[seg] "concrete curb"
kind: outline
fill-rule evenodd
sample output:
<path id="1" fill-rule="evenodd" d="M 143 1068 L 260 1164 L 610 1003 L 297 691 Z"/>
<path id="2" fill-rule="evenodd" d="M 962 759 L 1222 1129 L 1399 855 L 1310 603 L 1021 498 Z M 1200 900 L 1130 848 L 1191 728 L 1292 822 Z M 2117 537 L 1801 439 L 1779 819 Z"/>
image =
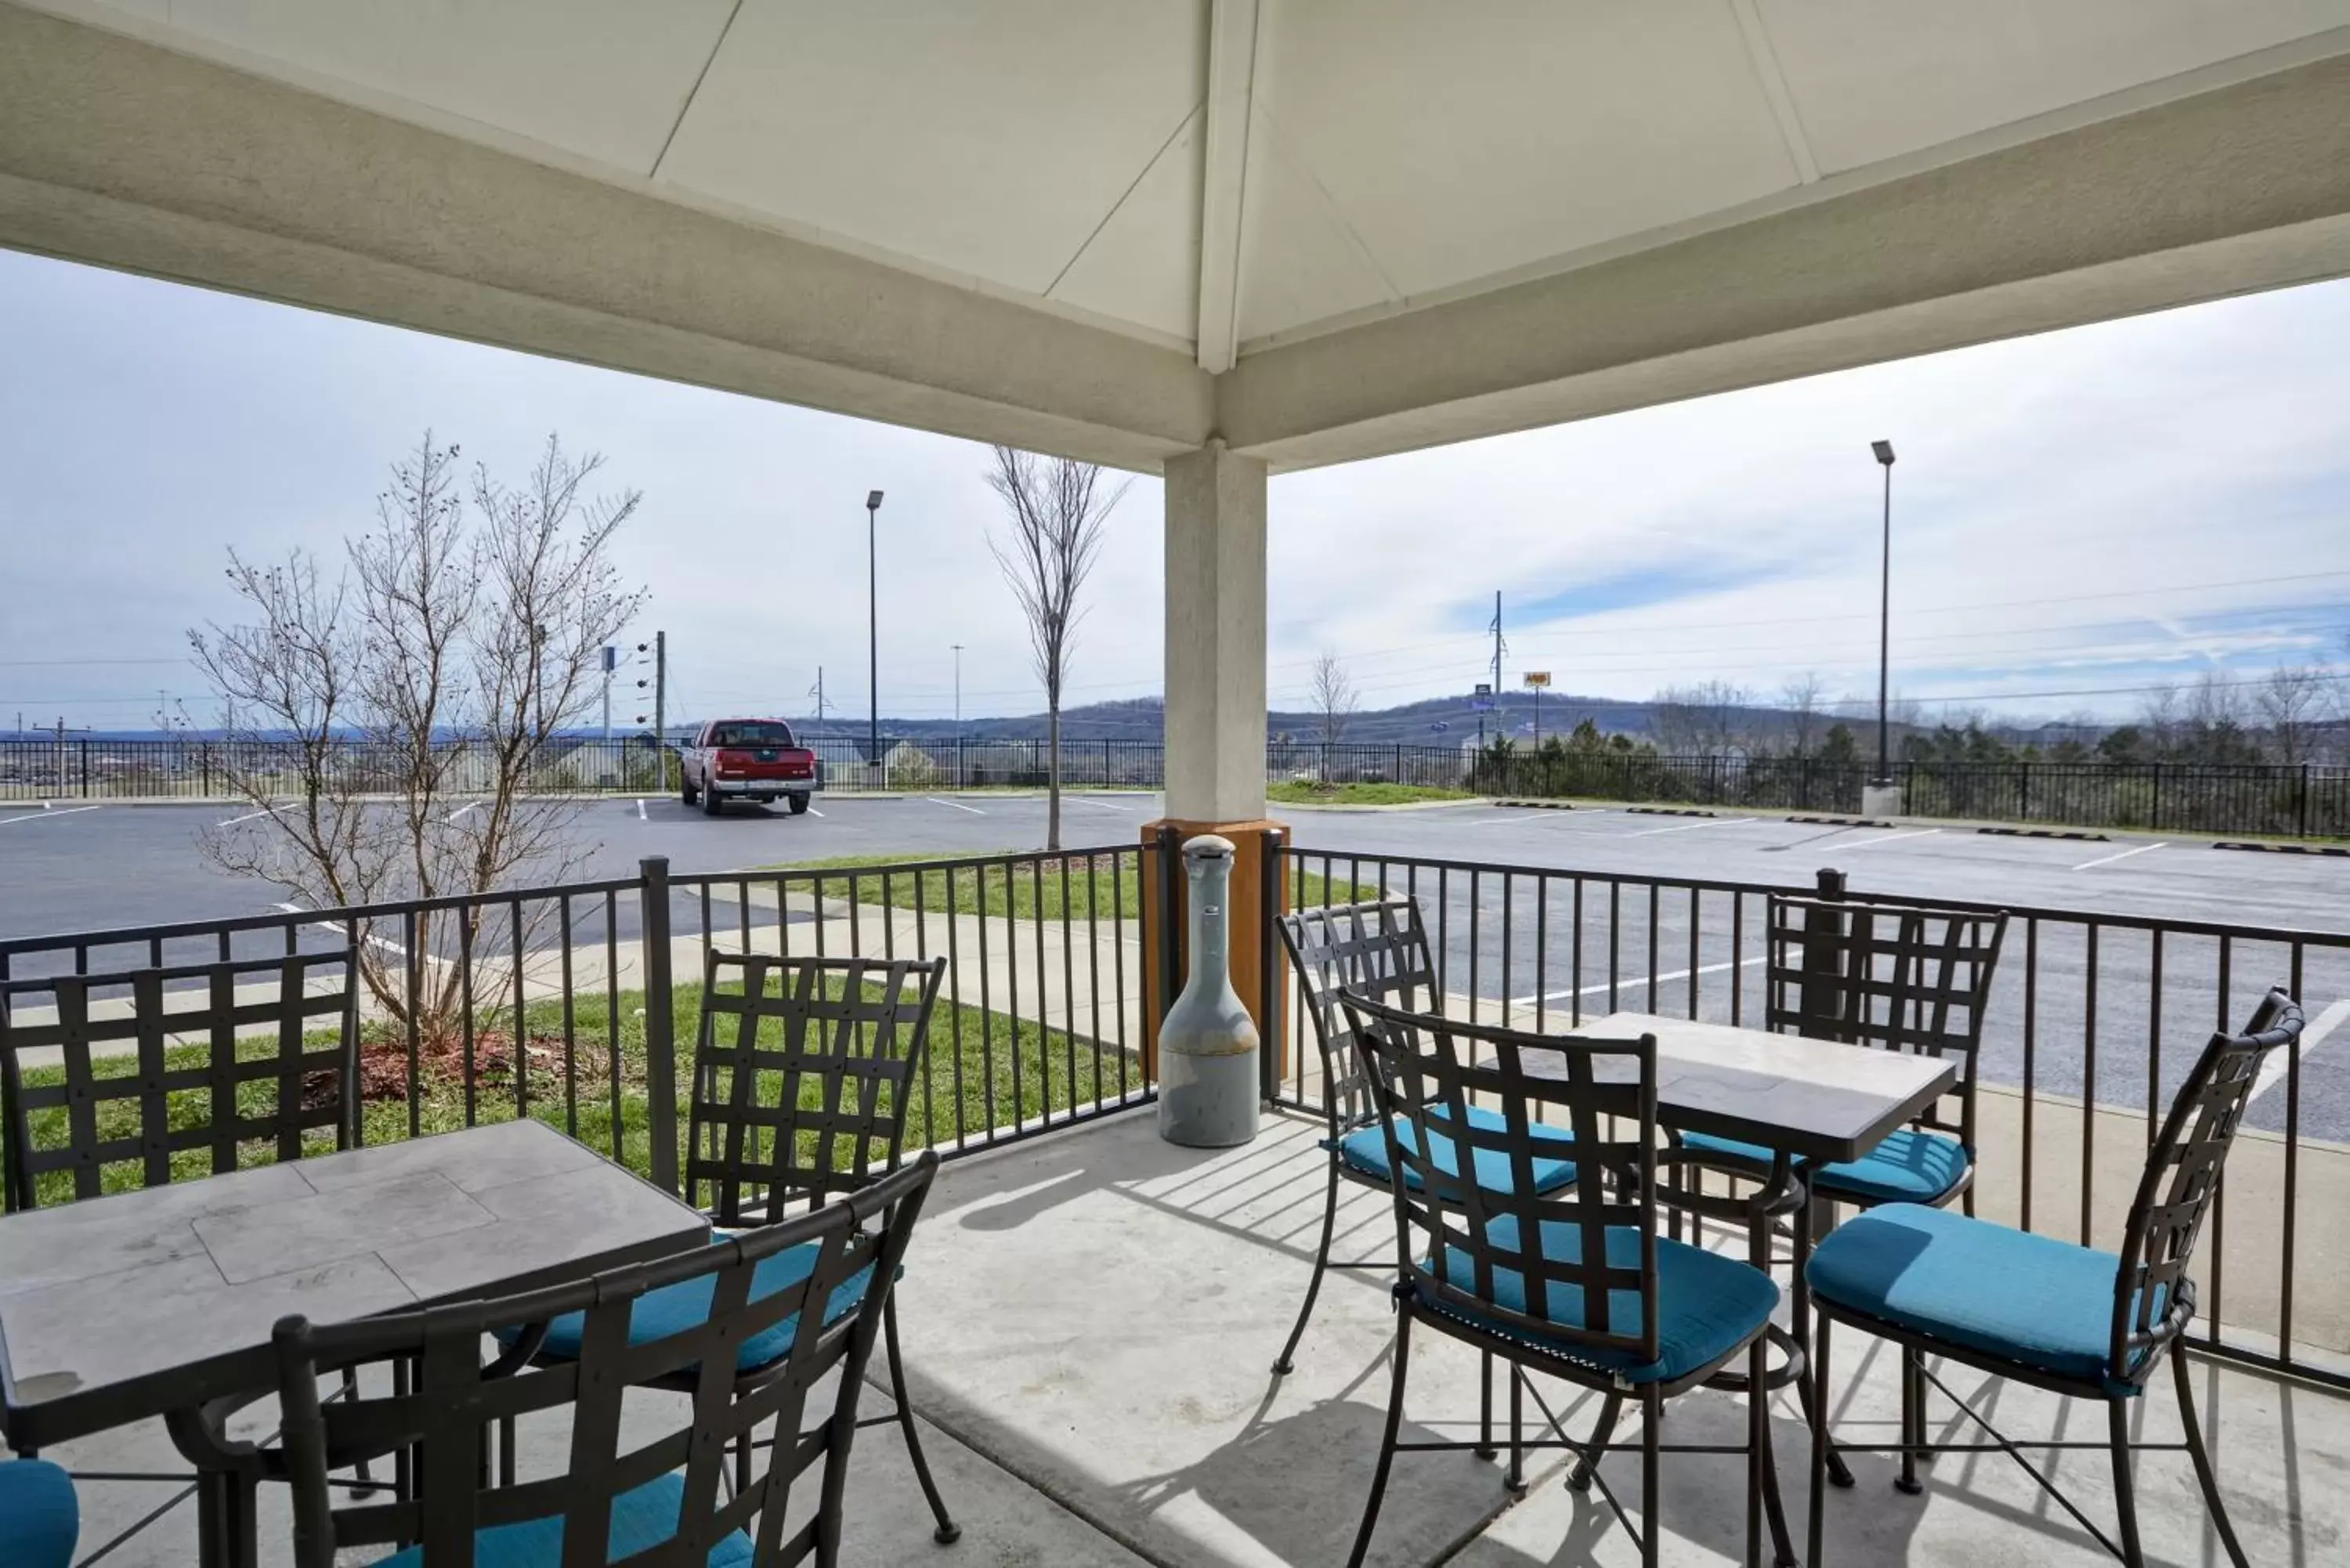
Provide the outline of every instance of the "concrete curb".
<path id="1" fill-rule="evenodd" d="M 1790 815 L 1783 819 L 1790 824 L 1864 827 L 1883 829 L 1894 827 L 1897 824 L 1891 820 L 1863 817 L 1807 815 Z"/>
<path id="2" fill-rule="evenodd" d="M 1647 815 L 1715 818 L 1721 814 L 1711 809 L 1630 805 L 1624 808 L 1627 815 Z"/>
<path id="3" fill-rule="evenodd" d="M 2284 854 L 2334 857 L 2350 857 L 2350 846 L 2297 843 L 2242 841 L 2214 841 L 2210 847 L 2222 850 L 2256 851 Z"/>
<path id="4" fill-rule="evenodd" d="M 1975 829 L 1978 834 L 2010 836 L 2095 842 L 2113 842 L 2106 833 L 2082 830 L 2064 830 L 2004 826 L 1981 826 Z"/>

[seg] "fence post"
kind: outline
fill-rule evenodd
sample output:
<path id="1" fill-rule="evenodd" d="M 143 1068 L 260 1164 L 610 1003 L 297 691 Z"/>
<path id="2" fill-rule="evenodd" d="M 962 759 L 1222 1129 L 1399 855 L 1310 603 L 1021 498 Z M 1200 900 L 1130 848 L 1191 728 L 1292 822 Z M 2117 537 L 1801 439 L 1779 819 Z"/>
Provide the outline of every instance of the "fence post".
<path id="1" fill-rule="evenodd" d="M 2161 827 L 2162 780 L 2163 766 L 2158 761 L 2150 764 L 2152 774 L 2151 806 L 2149 830 L 2159 832 Z"/>
<path id="2" fill-rule="evenodd" d="M 669 862 L 666 857 L 650 857 L 640 859 L 640 931 L 647 1055 L 647 1115 L 649 1126 L 650 1180 L 664 1190 L 681 1194 L 677 1139 L 676 1067 L 671 940 Z M 620 1153 L 621 1131 L 615 1127 L 616 1154 Z M 617 977 L 608 977 L 608 984 L 617 983 Z"/>
<path id="3" fill-rule="evenodd" d="M 1276 925 L 1281 910 L 1283 831 L 1274 828 L 1262 836 L 1263 864 L 1259 884 L 1260 921 L 1259 926 L 1261 992 L 1259 1044 L 1261 1098 L 1269 1102 L 1277 1098 L 1286 1054 L 1286 1033 L 1282 1009 L 1284 989 Z"/>
<path id="4" fill-rule="evenodd" d="M 2030 805 L 2030 787 L 2031 763 L 2027 761 L 2019 763 L 2018 815 L 2020 820 L 2031 821 Z"/>
<path id="5" fill-rule="evenodd" d="M 1798 1028 L 1800 1034 L 1818 1038 L 1832 1038 L 1845 1002 L 1843 922 L 1845 918 L 1840 911 L 1814 907 L 1804 911 Z M 1841 903 L 1846 897 L 1846 875 L 1835 868 L 1822 868 L 1815 874 L 1816 898 L 1822 903 Z M 1775 933 L 1766 932 L 1766 944 L 1775 939 Z"/>
<path id="6" fill-rule="evenodd" d="M 89 742 L 85 738 L 78 742 L 80 795 L 87 799 L 90 793 L 89 765 Z"/>
<path id="7" fill-rule="evenodd" d="M 2298 785 L 2297 817 L 2297 836 L 2307 838 L 2310 835 L 2310 764 L 2304 761 L 2300 766 Z"/>

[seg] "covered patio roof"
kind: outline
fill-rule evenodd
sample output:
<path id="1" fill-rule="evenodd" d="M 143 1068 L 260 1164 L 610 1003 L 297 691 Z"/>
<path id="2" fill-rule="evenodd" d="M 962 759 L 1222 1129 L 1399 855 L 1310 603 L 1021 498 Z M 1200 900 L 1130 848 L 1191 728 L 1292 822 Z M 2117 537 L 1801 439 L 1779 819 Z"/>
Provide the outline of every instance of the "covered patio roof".
<path id="1" fill-rule="evenodd" d="M 1019 0 L 981 7 L 749 0 L 377 7 L 356 0 L 0 0 L 0 244 L 770 399 L 1149 470 L 1215 439 L 1276 469 L 1328 463 L 2350 272 L 2350 0 L 2000 0 L 1956 9 L 1912 0 L 1653 0 L 1645 5 L 1374 5 L 1308 0 Z"/>

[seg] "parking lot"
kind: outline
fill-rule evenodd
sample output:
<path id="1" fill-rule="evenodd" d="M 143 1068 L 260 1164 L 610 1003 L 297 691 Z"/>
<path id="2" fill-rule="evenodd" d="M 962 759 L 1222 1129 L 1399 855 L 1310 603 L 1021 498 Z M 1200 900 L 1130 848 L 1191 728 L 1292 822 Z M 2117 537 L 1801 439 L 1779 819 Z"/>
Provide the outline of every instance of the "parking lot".
<path id="1" fill-rule="evenodd" d="M 1528 809 L 1467 804 L 1407 811 L 1287 811 L 1300 849 L 1330 854 L 1332 875 L 1414 890 L 1429 907 L 1452 991 L 1556 1018 L 1618 1007 L 1729 1016 L 1733 992 L 1750 1017 L 1760 1003 L 1761 901 L 1628 886 L 1611 894 L 1609 877 L 1806 886 L 1820 867 L 1842 868 L 1857 892 L 1964 899 L 2011 907 L 2350 932 L 2350 859 L 2214 850 L 2207 841 L 2117 836 L 2106 840 L 2011 837 L 1960 826 L 1835 826 L 1769 817 L 1665 815 L 1621 808 Z M 2161 1102 L 2213 1025 L 2243 1018 L 2265 984 L 2293 978 L 2293 943 L 2172 935 L 2157 949 L 2145 932 L 2063 919 L 2011 927 L 1982 1063 L 1985 1079 L 2137 1110 Z M 0 808 L 0 938 L 262 914 L 284 907 L 285 891 L 219 873 L 197 853 L 198 835 L 243 815 L 233 806 Z M 666 856 L 676 872 L 727 870 L 849 856 L 924 857 L 1033 848 L 1044 840 L 1045 803 L 1035 796 L 822 797 L 808 815 L 745 806 L 709 819 L 667 797 L 583 802 L 575 830 L 580 878 L 632 876 L 641 857 Z M 2303 1133 L 2350 1140 L 2350 952 L 2311 944 L 2299 951 L 2299 988 L 2311 1021 L 2296 1087 Z M 1065 842 L 1076 846 L 1131 845 L 1161 805 L 1149 794 L 1086 793 L 1065 799 Z M 2252 1110 L 2255 1126 L 2285 1127 L 2289 1085 L 2275 1074 Z M 1585 874 L 1578 920 L 1574 877 L 1505 877 L 1479 866 Z M 621 940 L 636 934 L 633 900 L 619 900 L 612 921 Z M 1380 864 L 1381 857 L 1462 867 L 1450 872 Z M 675 924 L 691 929 L 700 911 L 681 908 Z M 602 941 L 600 924 L 575 940 Z"/>

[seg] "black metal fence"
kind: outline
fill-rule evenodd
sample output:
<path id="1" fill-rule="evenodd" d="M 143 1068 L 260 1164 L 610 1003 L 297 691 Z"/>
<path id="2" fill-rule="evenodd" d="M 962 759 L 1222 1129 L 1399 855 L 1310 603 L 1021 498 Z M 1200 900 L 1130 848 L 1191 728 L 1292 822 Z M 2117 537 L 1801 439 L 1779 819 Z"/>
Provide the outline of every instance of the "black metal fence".
<path id="1" fill-rule="evenodd" d="M 712 948 L 806 956 L 946 957 L 949 967 L 931 1028 L 929 1068 L 908 1108 L 909 1143 L 956 1152 L 995 1146 L 1148 1099 L 1153 1091 L 1141 1044 L 1141 848 L 1130 844 L 1052 855 L 999 855 L 895 867 L 671 876 L 665 860 L 646 860 L 637 877 L 464 898 L 0 940 L 0 1008 L 28 1023 L 55 1017 L 46 982 L 64 974 L 108 978 L 90 987 L 92 1009 L 133 1007 L 136 971 L 172 970 L 171 986 L 203 984 L 189 967 L 302 952 L 353 950 L 365 980 L 351 1023 L 358 1137 L 372 1144 L 484 1122 L 535 1116 L 673 1189 L 677 1180 L 681 1096 L 699 1033 L 704 954 Z M 137 1072 L 136 1052 L 100 1064 L 99 1071 Z M 26 1073 L 57 1070 L 32 1060 Z"/>
<path id="2" fill-rule="evenodd" d="M 2169 1100 L 2212 1030 L 2239 1027 L 2269 984 L 2281 983 L 2303 1001 L 2315 1032 L 2350 1006 L 2350 930 L 2307 930 L 2014 907 L 1980 1055 L 1981 1122 L 1978 1199 L 1984 1216 L 2095 1246 L 2117 1242 L 2144 1156 Z M 1761 1026 L 1767 899 L 1774 893 L 1815 896 L 1821 888 L 1630 877 L 1468 862 L 1363 856 L 1295 847 L 1273 850 L 1289 905 L 1324 902 L 1328 887 L 1375 887 L 1420 898 L 1447 1004 L 1473 1018 L 1564 1032 L 1620 1010 Z M 2350 1100 L 2338 1055 L 2279 1058 L 2253 1099 L 2199 1265 L 2202 1345 L 2216 1353 L 2350 1388 L 2350 1260 L 2334 1241 L 2350 1190 Z M 1284 1075 L 1268 1088 L 1282 1104 L 1321 1109 L 1321 1064 L 1294 989 L 1278 1010 Z M 1897 890 L 1845 886 L 1845 898 L 1908 902 Z M 1994 909 L 1937 899 L 1941 908 Z"/>
<path id="3" fill-rule="evenodd" d="M 1915 762 L 1894 764 L 1904 815 L 2199 834 L 2350 837 L 2350 767 L 2029 762 L 1990 763 Z M 1503 758 L 1454 747 L 1379 742 L 1268 743 L 1267 781 L 1329 785 L 1387 783 L 1491 794 L 1848 814 L 1860 811 L 1868 766 L 1812 758 L 1660 755 L 1637 751 L 1515 752 Z M 105 740 L 0 740 L 0 801 L 226 797 L 239 776 L 291 796 L 300 791 L 299 756 L 289 744 Z M 1043 787 L 1051 760 L 1043 741 L 883 740 L 878 757 L 861 742 L 815 740 L 824 789 L 842 794 Z M 681 782 L 675 754 L 640 738 L 563 741 L 534 763 L 524 786 L 530 793 L 658 795 L 676 792 Z M 1163 787 L 1164 747 L 1157 740 L 1064 741 L 1060 753 L 1065 784 L 1083 789 Z M 337 776 L 350 787 L 396 792 L 402 760 L 390 750 L 354 743 L 337 752 Z M 493 774 L 488 757 L 452 742 L 456 761 L 441 787 L 457 794 L 488 788 Z"/>

